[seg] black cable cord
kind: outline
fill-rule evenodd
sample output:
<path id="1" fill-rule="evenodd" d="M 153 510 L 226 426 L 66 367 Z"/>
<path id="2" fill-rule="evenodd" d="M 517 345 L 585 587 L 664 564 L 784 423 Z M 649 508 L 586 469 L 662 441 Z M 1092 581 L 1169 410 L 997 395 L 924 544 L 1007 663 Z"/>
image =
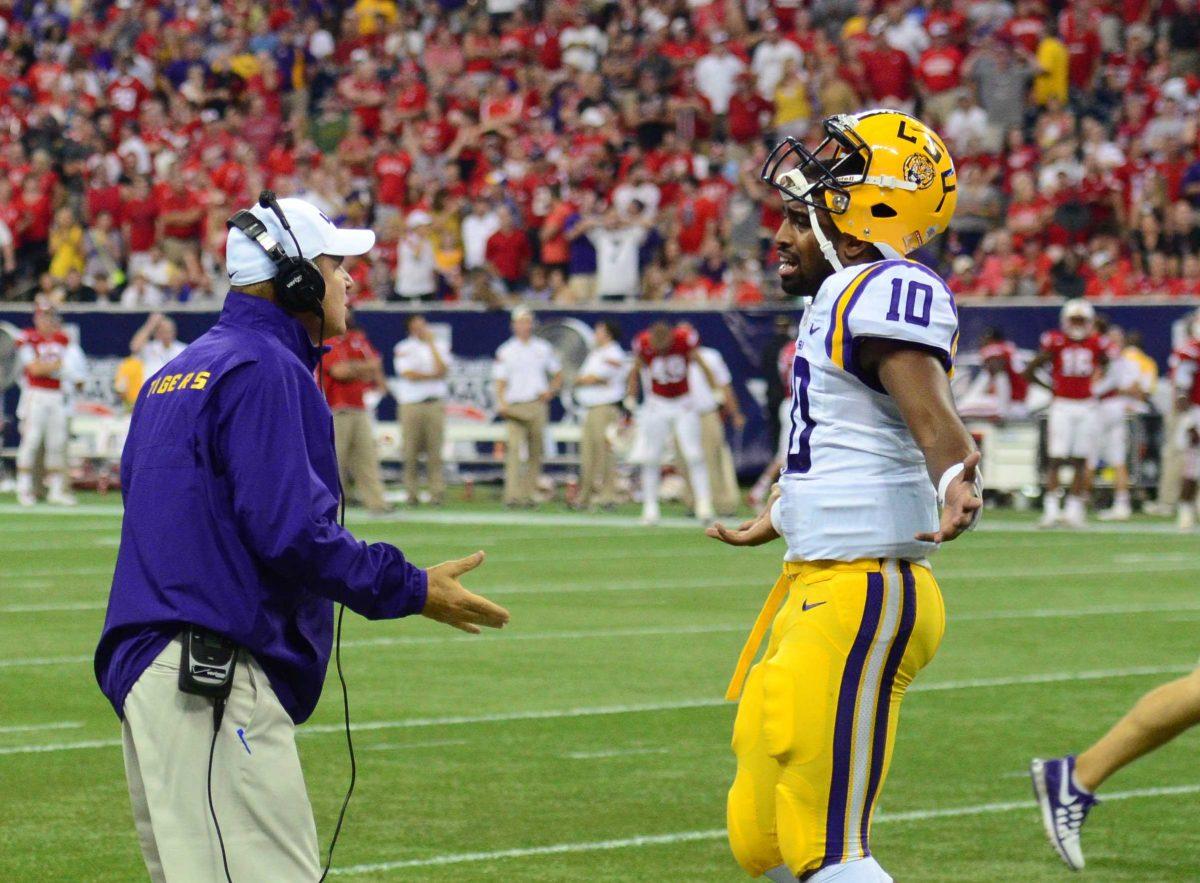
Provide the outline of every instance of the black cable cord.
<path id="1" fill-rule="evenodd" d="M 208 761 L 207 782 L 207 793 L 210 815 L 215 827 L 218 839 L 226 882 L 232 883 L 224 841 L 215 810 L 212 791 L 212 775 L 216 741 L 224 711 L 225 699 L 214 699 L 214 721 L 213 734 L 210 746 L 210 753 Z"/>
<path id="2" fill-rule="evenodd" d="M 341 660 L 341 643 L 342 627 L 345 605 L 339 605 L 335 637 L 335 665 L 342 693 L 346 740 L 350 765 L 350 780 L 329 847 L 326 864 L 318 883 L 323 883 L 331 868 L 334 851 L 356 783 L 356 760 L 353 747 L 347 684 Z M 344 527 L 345 520 L 346 497 L 344 490 L 340 485 L 339 475 L 339 524 Z M 325 392 L 324 381 L 323 352 L 319 364 L 321 379 L 321 391 Z M 322 346 L 324 338 L 324 315 L 322 312 L 321 335 Z"/>

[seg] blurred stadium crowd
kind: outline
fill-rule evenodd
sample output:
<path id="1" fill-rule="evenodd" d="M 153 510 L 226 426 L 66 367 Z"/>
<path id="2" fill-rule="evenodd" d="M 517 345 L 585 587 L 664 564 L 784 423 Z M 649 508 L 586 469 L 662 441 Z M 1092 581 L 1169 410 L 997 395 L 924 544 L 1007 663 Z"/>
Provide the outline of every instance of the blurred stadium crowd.
<path id="1" fill-rule="evenodd" d="M 46 3 L 0 0 L 0 289 L 6 299 L 100 300 L 142 309 L 223 294 L 224 220 L 264 186 L 313 201 L 336 221 L 376 228 L 378 249 L 353 265 L 358 300 L 588 303 L 627 299 L 744 305 L 781 297 L 769 268 L 778 201 L 756 176 L 768 142 L 783 136 L 814 137 L 824 116 L 883 104 L 911 110 L 938 128 L 956 156 L 960 202 L 952 232 L 919 257 L 944 271 L 962 296 L 1056 295 L 1097 297 L 1200 295 L 1200 11 L 1195 0 L 877 0 L 633 0 L 545 3 L 541 0 L 297 2 L 186 0 Z"/>

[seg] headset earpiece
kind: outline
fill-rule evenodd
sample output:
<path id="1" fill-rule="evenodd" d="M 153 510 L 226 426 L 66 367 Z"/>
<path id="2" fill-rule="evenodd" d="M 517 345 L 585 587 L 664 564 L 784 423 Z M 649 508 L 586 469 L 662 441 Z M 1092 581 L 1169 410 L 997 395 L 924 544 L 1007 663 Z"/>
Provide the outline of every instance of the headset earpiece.
<path id="1" fill-rule="evenodd" d="M 273 192 L 266 189 L 260 193 L 259 205 L 273 212 L 296 246 L 297 256 L 289 255 L 270 235 L 262 221 L 250 211 L 241 210 L 227 221 L 226 227 L 236 228 L 259 245 L 277 267 L 277 273 L 272 280 L 276 302 L 285 310 L 292 313 L 310 312 L 322 316 L 325 281 L 319 269 L 313 261 L 303 257 L 298 242 Z"/>

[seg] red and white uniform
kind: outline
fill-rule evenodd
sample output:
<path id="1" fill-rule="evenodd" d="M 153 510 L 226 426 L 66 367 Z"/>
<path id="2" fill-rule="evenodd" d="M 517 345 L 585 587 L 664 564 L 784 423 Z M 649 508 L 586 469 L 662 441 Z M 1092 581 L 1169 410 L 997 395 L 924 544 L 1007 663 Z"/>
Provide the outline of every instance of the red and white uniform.
<path id="1" fill-rule="evenodd" d="M 1173 352 L 1171 359 L 1171 370 L 1172 382 L 1177 396 L 1186 398 L 1189 406 L 1179 419 L 1177 445 L 1183 453 L 1183 477 L 1193 480 L 1200 480 L 1200 446 L 1195 443 L 1196 434 L 1200 432 L 1200 340 L 1193 339 L 1188 341 Z"/>
<path id="2" fill-rule="evenodd" d="M 1042 335 L 1041 350 L 1051 357 L 1052 389 L 1054 398 L 1048 413 L 1047 438 L 1047 453 L 1051 459 L 1092 459 L 1095 450 L 1097 411 L 1093 385 L 1105 361 L 1105 347 L 1101 338 L 1094 334 L 1077 341 L 1056 329 Z"/>
<path id="3" fill-rule="evenodd" d="M 643 331 L 634 339 L 634 352 L 645 364 L 652 394 L 660 398 L 672 400 L 685 397 L 689 394 L 688 367 L 689 355 L 698 347 L 699 339 L 695 332 L 682 328 L 674 328 L 669 346 L 662 352 L 656 351 L 651 343 L 648 331 Z"/>
<path id="4" fill-rule="evenodd" d="M 46 336 L 32 328 L 24 331 L 17 343 L 19 360 L 24 367 L 24 386 L 17 412 L 20 434 L 17 462 L 18 469 L 24 471 L 32 470 L 39 448 L 45 447 L 44 464 L 47 471 L 59 471 L 64 468 L 67 439 L 67 411 L 61 381 L 62 368 L 52 376 L 36 376 L 30 372 L 33 362 L 57 359 L 65 365 L 70 345 L 67 335 L 59 330 Z"/>
<path id="5" fill-rule="evenodd" d="M 662 352 L 651 345 L 649 331 L 643 331 L 634 339 L 633 351 L 645 366 L 643 378 L 649 385 L 637 421 L 637 439 L 631 460 L 641 463 L 644 500 L 643 518 L 658 519 L 658 483 L 661 464 L 665 458 L 667 444 L 672 435 L 687 465 L 695 497 L 697 515 L 705 519 L 712 514 L 711 489 L 703 453 L 700 415 L 692 399 L 688 378 L 689 362 L 699 343 L 699 337 L 693 329 L 678 327 L 673 330 L 669 344 Z"/>

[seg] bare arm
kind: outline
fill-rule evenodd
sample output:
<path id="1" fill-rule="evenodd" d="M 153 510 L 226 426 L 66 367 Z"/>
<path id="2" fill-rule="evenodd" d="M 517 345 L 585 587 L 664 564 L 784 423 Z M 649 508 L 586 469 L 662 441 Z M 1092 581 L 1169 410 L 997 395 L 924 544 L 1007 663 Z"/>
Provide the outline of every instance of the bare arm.
<path id="1" fill-rule="evenodd" d="M 939 531 L 918 534 L 916 538 L 930 542 L 949 541 L 969 529 L 982 505 L 975 488 L 976 471 L 980 458 L 973 439 L 957 414 L 945 370 L 937 358 L 928 352 L 881 339 L 869 339 L 862 342 L 859 364 L 865 371 L 877 374 L 883 387 L 896 403 L 916 443 L 923 453 L 931 482 L 937 487 L 947 471 L 959 464 L 964 468 L 946 487 Z"/>
<path id="2" fill-rule="evenodd" d="M 1052 357 L 1050 353 L 1042 350 L 1028 363 L 1021 373 L 1022 378 L 1050 390 L 1052 387 L 1039 377 L 1036 373 L 1041 367 L 1049 363 Z"/>
<path id="3" fill-rule="evenodd" d="M 152 313 L 134 335 L 130 343 L 130 352 L 137 355 L 150 339 L 160 321 L 163 317 L 161 313 Z"/>

